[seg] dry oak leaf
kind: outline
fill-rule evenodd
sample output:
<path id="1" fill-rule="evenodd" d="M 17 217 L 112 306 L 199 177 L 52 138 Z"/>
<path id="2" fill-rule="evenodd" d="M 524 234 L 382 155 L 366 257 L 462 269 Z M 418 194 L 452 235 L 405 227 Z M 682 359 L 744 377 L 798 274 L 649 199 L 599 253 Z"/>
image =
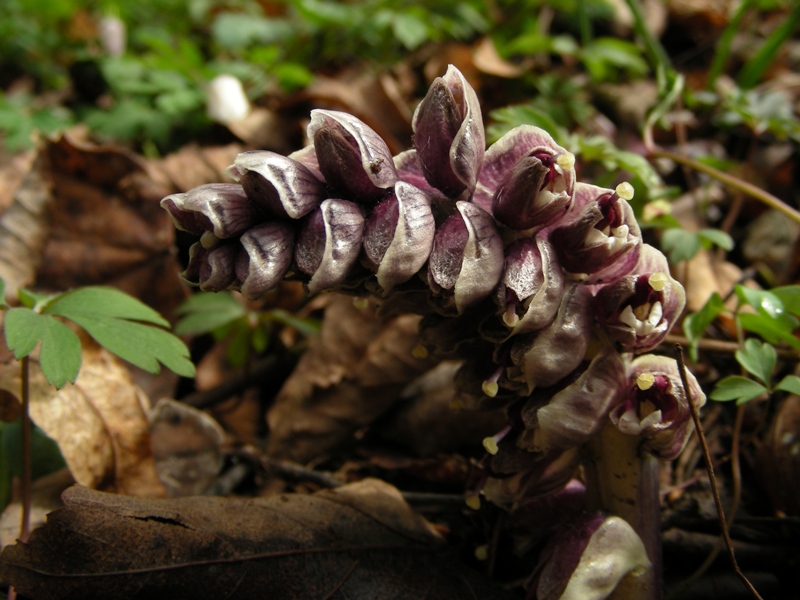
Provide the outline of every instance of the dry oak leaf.
<path id="1" fill-rule="evenodd" d="M 50 514 L 46 526 L 34 532 L 28 543 L 7 547 L 0 555 L 0 578 L 36 600 L 112 598 L 263 599 L 436 599 L 473 598 L 505 600 L 515 597 L 457 562 L 432 527 L 405 503 L 396 488 L 374 479 L 311 495 L 294 494 L 247 500 L 212 497 L 198 497 L 164 500 L 138 499 L 95 492 L 82 487 L 72 487 L 64 493 L 65 507 Z"/>

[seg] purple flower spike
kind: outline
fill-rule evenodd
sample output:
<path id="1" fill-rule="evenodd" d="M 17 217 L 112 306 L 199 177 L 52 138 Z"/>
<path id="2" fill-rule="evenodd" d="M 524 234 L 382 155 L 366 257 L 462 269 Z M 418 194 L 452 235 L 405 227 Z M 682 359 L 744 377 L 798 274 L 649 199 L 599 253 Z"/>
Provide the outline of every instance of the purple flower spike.
<path id="1" fill-rule="evenodd" d="M 323 202 L 318 209 L 307 218 L 299 233 L 295 250 L 295 260 L 299 270 L 311 276 L 308 286 L 309 292 L 314 293 L 337 286 L 345 280 L 351 268 L 356 262 L 360 253 L 364 226 L 364 217 L 359 206 L 350 201 L 338 199 L 328 199 Z"/>
<path id="2" fill-rule="evenodd" d="M 681 381 L 676 361 L 668 357 L 652 355 L 644 355 L 635 359 L 630 366 L 629 382 L 624 401 L 610 413 L 611 422 L 624 434 L 640 436 L 643 440 L 642 448 L 660 459 L 671 460 L 676 458 L 684 447 L 693 428 L 690 408 Z M 693 375 L 687 371 L 687 379 L 694 404 L 698 408 L 704 405 L 706 397 Z"/>
<path id="3" fill-rule="evenodd" d="M 606 352 L 597 356 L 576 380 L 554 395 L 543 404 L 535 392 L 531 399 L 522 410 L 522 419 L 526 426 L 527 450 L 545 453 L 555 449 L 563 450 L 581 445 L 598 433 L 606 426 L 610 410 L 621 402 L 627 387 L 627 366 L 617 352 Z"/>
<path id="4" fill-rule="evenodd" d="M 609 597 L 624 577 L 642 577 L 652 566 L 641 538 L 626 521 L 616 516 L 608 516 L 597 513 L 584 513 L 564 527 L 551 540 L 543 551 L 538 574 L 529 590 L 528 597 L 540 600 L 603 600 Z"/>
<path id="5" fill-rule="evenodd" d="M 614 191 L 586 184 L 578 183 L 575 188 L 575 214 L 566 225 L 554 229 L 549 232 L 549 239 L 555 248 L 563 268 L 577 278 L 587 283 L 599 283 L 616 279 L 630 272 L 637 263 L 641 242 L 641 232 L 632 210 L 626 199 L 634 196 L 630 184 L 622 184 Z"/>
<path id="6" fill-rule="evenodd" d="M 436 232 L 430 256 L 428 270 L 428 280 L 434 292 L 444 292 L 447 296 L 451 294 L 457 312 L 461 313 L 468 306 L 488 296 L 500 280 L 504 266 L 502 241 L 495 227 L 493 218 L 487 212 L 468 202 L 458 201 L 456 207 L 458 212 L 450 216 Z"/>
<path id="7" fill-rule="evenodd" d="M 481 207 L 491 211 L 497 219 L 509 228 L 520 230 L 543 226 L 555 220 L 570 208 L 575 184 L 574 155 L 558 145 L 546 131 L 530 125 L 524 125 L 513 129 L 501 138 L 487 150 L 473 201 Z"/>
<path id="8" fill-rule="evenodd" d="M 241 247 L 236 262 L 236 275 L 241 284 L 240 289 L 245 298 L 253 300 L 258 299 L 278 284 L 288 271 L 292 263 L 294 235 L 294 229 L 286 223 L 276 222 L 268 222 L 253 228 L 244 233 L 240 238 Z"/>
<path id="9" fill-rule="evenodd" d="M 268 214 L 281 218 L 298 219 L 315 209 L 326 196 L 325 185 L 302 163 L 269 151 L 250 151 L 239 154 L 228 171 L 231 176 L 241 183 L 249 199 Z"/>
<path id="10" fill-rule="evenodd" d="M 669 275 L 669 267 L 665 256 L 658 250 L 647 244 L 642 244 L 639 261 L 631 274 L 601 288 L 596 295 L 597 319 L 609 337 L 620 345 L 624 351 L 639 353 L 651 350 L 661 343 L 682 311 L 685 305 L 685 292 L 683 286 Z"/>
<path id="11" fill-rule="evenodd" d="M 381 199 L 386 191 L 393 187 L 398 178 L 391 153 L 384 140 L 373 130 L 360 120 L 348 113 L 318 109 L 311 112 L 311 120 L 307 129 L 309 138 L 313 141 L 319 168 L 331 190 L 357 201 L 372 204 Z"/>
<path id="12" fill-rule="evenodd" d="M 167 210 L 176 228 L 197 235 L 209 232 L 218 238 L 225 239 L 235 237 L 264 219 L 258 208 L 247 197 L 242 187 L 238 184 L 212 183 L 193 188 L 187 192 L 170 195 L 161 200 L 161 207 Z"/>
<path id="13" fill-rule="evenodd" d="M 545 328 L 538 332 L 513 338 L 511 342 L 510 357 L 514 365 L 508 372 L 509 379 L 527 384 L 528 394 L 536 388 L 553 385 L 576 369 L 583 360 L 588 344 L 592 321 L 592 297 L 585 285 L 573 284 L 565 289 L 556 318 Z"/>
<path id="14" fill-rule="evenodd" d="M 211 292 L 220 292 L 228 287 L 236 281 L 235 262 L 239 247 L 235 240 L 221 241 L 208 249 L 204 248 L 201 242 L 197 242 L 190 247 L 189 254 L 189 262 L 186 269 L 180 276 L 191 285 L 198 286 L 202 291 Z"/>
<path id="15" fill-rule="evenodd" d="M 400 181 L 395 186 L 394 192 L 377 205 L 367 221 L 364 237 L 364 250 L 372 268 L 377 271 L 377 282 L 385 293 L 397 285 L 408 281 L 424 266 L 430 254 L 435 234 L 435 223 L 431 208 L 431 200 L 426 193 L 410 184 Z"/>
<path id="16" fill-rule="evenodd" d="M 424 176 L 430 184 L 451 198 L 468 198 L 475 188 L 485 153 L 485 136 L 480 106 L 476 93 L 458 69 L 450 64 L 444 76 L 435 79 L 421 103 L 417 106 L 412 121 L 415 145 Z"/>
<path id="17" fill-rule="evenodd" d="M 560 305 L 564 284 L 564 276 L 556 260 L 551 245 L 543 238 L 521 238 L 506 248 L 505 268 L 503 278 L 497 292 L 497 299 L 503 311 L 502 316 L 503 323 L 516 334 L 540 330 L 554 319 Z"/>

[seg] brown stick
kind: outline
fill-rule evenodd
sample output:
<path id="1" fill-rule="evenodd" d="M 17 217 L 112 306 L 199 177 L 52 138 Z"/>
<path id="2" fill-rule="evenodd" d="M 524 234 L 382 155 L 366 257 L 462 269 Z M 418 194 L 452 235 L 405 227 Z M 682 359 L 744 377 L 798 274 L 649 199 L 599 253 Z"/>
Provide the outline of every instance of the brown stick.
<path id="1" fill-rule="evenodd" d="M 764 600 L 738 566 L 728 528 L 715 476 L 711 457 L 702 426 L 698 410 L 694 403 L 687 380 L 683 350 L 680 344 L 675 344 L 681 381 L 695 427 L 705 458 L 707 471 L 716 507 L 724 541 L 728 551 L 731 563 L 735 573 L 755 599 Z"/>

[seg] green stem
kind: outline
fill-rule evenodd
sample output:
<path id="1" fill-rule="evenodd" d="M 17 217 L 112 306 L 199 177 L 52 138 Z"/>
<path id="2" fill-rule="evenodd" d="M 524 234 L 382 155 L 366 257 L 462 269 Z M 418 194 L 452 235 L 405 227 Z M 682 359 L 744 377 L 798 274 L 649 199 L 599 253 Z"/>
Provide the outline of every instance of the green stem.
<path id="1" fill-rule="evenodd" d="M 32 477 L 31 454 L 32 425 L 29 408 L 29 359 L 26 355 L 20 360 L 21 376 L 22 432 L 22 471 L 21 480 L 22 512 L 21 525 L 19 538 L 23 543 L 28 540 L 30 533 L 31 493 Z"/>
<path id="2" fill-rule="evenodd" d="M 659 600 L 662 596 L 661 573 L 661 552 L 660 507 L 658 493 L 658 462 L 653 456 L 639 451 L 640 438 L 623 434 L 610 422 L 601 433 L 588 444 L 585 465 L 590 508 L 621 517 L 633 527 L 643 542 L 652 566 L 645 572 L 635 577 L 630 575 L 624 578 L 610 597 L 611 600 Z"/>
<path id="3" fill-rule="evenodd" d="M 644 42 L 646 51 L 653 65 L 661 66 L 663 69 L 667 70 L 671 68 L 671 60 L 661 44 L 652 34 L 648 28 L 646 23 L 641 5 L 638 0 L 625 0 L 632 13 L 634 29 Z"/>
<path id="4" fill-rule="evenodd" d="M 660 148 L 651 147 L 649 151 L 651 156 L 657 158 L 666 158 L 708 175 L 726 185 L 743 193 L 784 214 L 800 224 L 800 212 L 785 203 L 778 198 L 760 188 L 738 178 L 695 160 Z"/>

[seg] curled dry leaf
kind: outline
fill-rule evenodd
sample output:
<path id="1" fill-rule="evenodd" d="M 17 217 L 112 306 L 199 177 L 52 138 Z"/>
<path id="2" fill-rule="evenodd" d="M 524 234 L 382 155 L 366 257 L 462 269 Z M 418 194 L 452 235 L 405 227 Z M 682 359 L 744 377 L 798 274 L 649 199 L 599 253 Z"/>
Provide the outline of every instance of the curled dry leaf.
<path id="1" fill-rule="evenodd" d="M 322 455 L 351 440 L 354 433 L 367 426 L 384 413 L 394 404 L 405 385 L 431 366 L 431 360 L 413 357 L 412 351 L 418 343 L 418 316 L 407 315 L 389 320 L 376 318 L 373 308 L 357 308 L 350 297 L 341 296 L 335 299 L 326 310 L 321 334 L 310 342 L 309 348 L 282 389 L 268 415 L 268 423 L 271 431 L 268 453 L 274 457 L 287 458 L 303 463 Z"/>
<path id="2" fill-rule="evenodd" d="M 6 548 L 0 555 L 0 579 L 11 583 L 19 592 L 39 600 L 153 597 L 205 599 L 295 598 L 302 599 L 344 598 L 443 599 L 459 598 L 510 599 L 512 595 L 456 562 L 432 527 L 405 503 L 396 489 L 377 480 L 365 481 L 312 495 L 284 495 L 250 500 L 200 497 L 165 500 L 138 499 L 95 492 L 82 487 L 72 487 L 64 493 L 65 507 L 50 514 L 46 526 L 33 533 L 29 543 Z"/>
<path id="3" fill-rule="evenodd" d="M 36 362 L 31 360 L 30 371 L 31 416 L 35 423 L 50 437 L 56 441 L 66 462 L 77 482 L 89 487 L 140 496 L 161 496 L 165 493 L 158 479 L 150 447 L 149 423 L 147 416 L 147 399 L 138 387 L 133 384 L 130 372 L 118 359 L 83 336 L 83 356 L 80 374 L 75 384 L 56 390 L 46 382 Z M 0 364 L 0 387 L 10 390 L 19 390 L 19 366 L 15 363 Z"/>

